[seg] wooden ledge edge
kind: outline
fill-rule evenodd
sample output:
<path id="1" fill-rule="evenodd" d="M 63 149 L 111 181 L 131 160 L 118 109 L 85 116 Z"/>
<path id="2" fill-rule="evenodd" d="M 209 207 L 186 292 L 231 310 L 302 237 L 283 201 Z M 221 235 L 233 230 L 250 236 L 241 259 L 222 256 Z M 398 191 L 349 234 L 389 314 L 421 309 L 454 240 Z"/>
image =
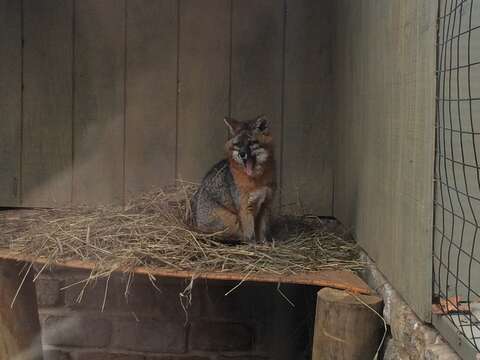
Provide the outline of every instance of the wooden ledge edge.
<path id="1" fill-rule="evenodd" d="M 130 269 L 114 269 L 115 272 L 129 272 L 157 276 L 175 278 L 186 278 L 220 280 L 273 283 L 296 284 L 323 287 L 328 287 L 366 295 L 374 293 L 364 281 L 357 275 L 351 272 L 342 270 L 325 270 L 300 274 L 290 275 L 261 274 L 257 273 L 246 274 L 230 272 L 202 272 L 179 270 L 175 270 L 151 267 L 140 266 Z M 40 264 L 46 264 L 50 263 L 54 266 L 79 269 L 90 270 L 97 268 L 97 264 L 93 261 L 87 260 L 71 260 L 50 262 L 48 258 L 35 258 L 28 256 L 13 253 L 6 249 L 0 249 L 0 260 L 5 259 L 21 261 Z"/>

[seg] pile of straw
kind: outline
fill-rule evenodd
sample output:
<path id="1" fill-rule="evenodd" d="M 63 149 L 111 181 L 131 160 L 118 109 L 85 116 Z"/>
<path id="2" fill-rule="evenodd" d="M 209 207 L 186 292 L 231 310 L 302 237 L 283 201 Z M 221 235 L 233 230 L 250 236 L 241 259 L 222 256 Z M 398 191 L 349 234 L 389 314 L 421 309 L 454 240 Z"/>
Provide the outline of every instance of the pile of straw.
<path id="1" fill-rule="evenodd" d="M 124 208 L 113 207 L 49 209 L 19 212 L 18 219 L 15 211 L 0 213 L 1 246 L 16 254 L 34 259 L 42 258 L 51 263 L 72 260 L 84 260 L 95 261 L 97 273 L 107 276 L 119 269 L 126 271 L 137 266 L 175 270 L 278 274 L 295 274 L 326 269 L 347 270 L 356 271 L 364 266 L 359 259 L 355 243 L 348 241 L 342 232 L 327 225 L 324 220 L 313 216 L 284 216 L 276 219 L 274 227 L 275 242 L 263 245 L 229 244 L 220 242 L 222 234 L 202 234 L 190 228 L 187 221 L 190 210 L 189 199 L 194 189 L 193 185 L 183 183 L 176 187 L 144 194 L 134 199 Z"/>

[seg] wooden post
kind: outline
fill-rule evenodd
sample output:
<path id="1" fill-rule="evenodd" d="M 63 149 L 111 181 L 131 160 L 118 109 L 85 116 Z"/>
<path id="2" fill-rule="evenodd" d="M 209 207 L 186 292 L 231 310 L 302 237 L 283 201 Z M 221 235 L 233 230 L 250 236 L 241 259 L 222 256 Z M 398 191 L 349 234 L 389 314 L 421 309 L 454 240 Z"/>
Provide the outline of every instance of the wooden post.
<path id="1" fill-rule="evenodd" d="M 335 359 L 356 360 L 373 359 L 383 334 L 383 324 L 380 318 L 370 309 L 366 305 L 367 304 L 381 315 L 382 308 L 382 300 L 379 296 L 363 295 L 351 295 L 347 292 L 329 288 L 324 288 L 318 291 L 312 360 Z M 362 303 L 356 298 L 360 298 L 365 304 Z"/>
<path id="2" fill-rule="evenodd" d="M 0 359 L 19 360 L 43 360 L 41 343 L 40 330 L 35 289 L 32 279 L 32 272 L 26 276 L 12 309 L 11 303 L 25 275 L 21 271 L 25 263 L 9 260 L 0 260 Z"/>

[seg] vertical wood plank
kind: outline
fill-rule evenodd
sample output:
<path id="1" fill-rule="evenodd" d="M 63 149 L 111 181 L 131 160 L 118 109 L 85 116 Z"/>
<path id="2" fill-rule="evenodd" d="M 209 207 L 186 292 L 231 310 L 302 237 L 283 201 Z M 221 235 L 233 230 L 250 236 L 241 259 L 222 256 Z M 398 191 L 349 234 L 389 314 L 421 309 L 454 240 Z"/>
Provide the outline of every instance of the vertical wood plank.
<path id="1" fill-rule="evenodd" d="M 176 125 L 177 75 L 177 0 L 127 0 L 127 33 L 126 107 L 126 194 L 149 190 L 148 189 L 173 183 L 175 179 Z"/>
<path id="2" fill-rule="evenodd" d="M 230 1 L 220 0 L 207 0 L 203 1 L 189 0 L 182 0 L 180 4 L 180 20 L 179 97 L 177 167 L 177 176 L 182 179 L 194 181 L 199 181 L 213 163 L 222 158 L 226 131 L 223 119 L 228 114 L 229 106 L 229 99 L 230 19 Z"/>
<path id="3" fill-rule="evenodd" d="M 83 0 L 76 1 L 75 34 L 75 68 L 74 111 L 74 164 L 73 197 L 74 203 L 122 203 L 124 194 L 124 100 L 125 42 L 125 0 Z"/>
<path id="4" fill-rule="evenodd" d="M 30 206 L 48 206 L 66 204 L 71 202 L 72 128 L 72 49 L 73 0 L 47 0 L 43 1 L 27 0 L 24 3 L 24 119 L 23 124 L 22 183 L 23 205 Z"/>
<path id="5" fill-rule="evenodd" d="M 19 205 L 20 197 L 19 191 L 20 170 L 19 166 L 20 152 L 21 120 L 21 74 L 22 70 L 21 37 L 21 2 L 17 0 L 0 0 L 0 112 L 1 116 L 0 147 L 0 206 L 12 206 Z"/>
<path id="6" fill-rule="evenodd" d="M 233 0 L 232 23 L 232 53 L 231 86 L 231 116 L 242 120 L 252 118 L 260 114 L 264 114 L 270 119 L 273 137 L 276 145 L 275 153 L 277 168 L 277 182 L 280 186 L 282 134 L 282 106 L 284 27 L 284 2 L 273 0 Z"/>
<path id="7" fill-rule="evenodd" d="M 332 215 L 333 174 L 332 169 L 333 145 L 332 128 L 333 105 L 331 99 L 333 87 L 332 60 L 332 45 L 333 27 L 331 3 L 314 0 L 288 0 L 287 6 L 285 61 L 285 85 L 283 135 L 282 180 L 283 189 L 282 196 L 282 206 L 284 211 L 297 210 L 299 205 L 303 211 L 324 215 Z"/>

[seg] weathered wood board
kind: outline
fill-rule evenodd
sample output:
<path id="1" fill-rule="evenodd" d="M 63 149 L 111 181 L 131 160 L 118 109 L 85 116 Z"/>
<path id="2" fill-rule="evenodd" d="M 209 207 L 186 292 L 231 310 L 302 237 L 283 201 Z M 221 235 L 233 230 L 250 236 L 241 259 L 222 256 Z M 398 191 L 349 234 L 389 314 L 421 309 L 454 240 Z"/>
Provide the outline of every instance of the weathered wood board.
<path id="1" fill-rule="evenodd" d="M 73 202 L 77 204 L 87 203 L 91 204 L 114 203 L 121 204 L 124 200 L 125 101 L 125 0 L 108 0 L 104 1 L 84 0 L 75 2 L 75 56 L 74 69 L 75 73 L 73 155 L 74 164 L 73 193 Z"/>
<path id="2" fill-rule="evenodd" d="M 325 270 L 314 272 L 309 272 L 294 274 L 253 273 L 249 274 L 234 272 L 198 272 L 194 270 L 176 270 L 153 267 L 141 266 L 128 269 L 119 268 L 114 271 L 125 272 L 129 272 L 164 277 L 222 280 L 275 283 L 303 284 L 313 286 L 329 287 L 342 290 L 347 290 L 353 293 L 360 294 L 371 294 L 372 290 L 369 287 L 359 276 L 352 272 L 341 270 Z M 46 258 L 33 258 L 11 252 L 3 247 L 0 251 L 0 259 L 7 260 L 25 261 L 40 264 L 49 264 L 53 266 L 90 270 L 94 269 L 98 266 L 95 261 L 87 260 L 78 260 L 74 259 L 52 263 Z"/>
<path id="3" fill-rule="evenodd" d="M 334 214 L 355 230 L 356 238 L 388 279 L 422 319 L 429 320 L 431 307 L 432 238 L 435 95 L 435 58 L 437 2 L 432 0 L 419 3 L 411 0 L 383 2 L 369 1 L 356 2 L 342 1 L 337 4 L 337 33 L 335 41 L 335 95 L 336 100 L 334 164 Z"/>
<path id="4" fill-rule="evenodd" d="M 21 204 L 20 193 L 20 172 L 21 138 L 22 98 L 21 90 L 22 82 L 22 56 L 21 45 L 22 41 L 21 4 L 18 0 L 0 0 L 0 117 L 1 126 L 0 137 L 0 194 L 1 206 L 17 206 Z"/>
<path id="5" fill-rule="evenodd" d="M 24 14 L 23 109 L 22 188 L 23 202 L 33 206 L 65 205 L 71 203 L 72 177 L 72 115 L 73 71 L 72 67 L 73 55 L 72 39 L 73 27 L 73 1 L 53 0 L 40 1 L 26 0 L 23 6 Z"/>
<path id="6" fill-rule="evenodd" d="M 229 102 L 230 46 L 230 2 L 222 0 L 207 0 L 200 2 L 193 0 L 180 1 L 180 31 L 179 70 L 177 146 L 177 177 L 183 180 L 199 182 L 210 166 L 223 157 L 223 146 L 225 142 L 226 129 L 223 119 L 228 113 Z"/>
<path id="7" fill-rule="evenodd" d="M 126 84 L 125 171 L 125 189 L 127 197 L 132 194 L 173 183 L 175 179 L 177 75 L 177 54 L 178 10 L 177 1 L 171 0 L 152 1 L 148 0 L 131 0 L 127 2 L 126 49 Z"/>
<path id="8" fill-rule="evenodd" d="M 287 4 L 287 19 L 285 41 L 285 87 L 282 150 L 282 206 L 285 211 L 300 209 L 323 214 L 331 214 L 333 195 L 333 139 L 332 135 L 333 119 L 332 93 L 333 89 L 333 59 L 331 50 L 333 45 L 334 25 L 332 14 L 334 9 L 333 3 L 313 0 L 289 0 Z"/>

